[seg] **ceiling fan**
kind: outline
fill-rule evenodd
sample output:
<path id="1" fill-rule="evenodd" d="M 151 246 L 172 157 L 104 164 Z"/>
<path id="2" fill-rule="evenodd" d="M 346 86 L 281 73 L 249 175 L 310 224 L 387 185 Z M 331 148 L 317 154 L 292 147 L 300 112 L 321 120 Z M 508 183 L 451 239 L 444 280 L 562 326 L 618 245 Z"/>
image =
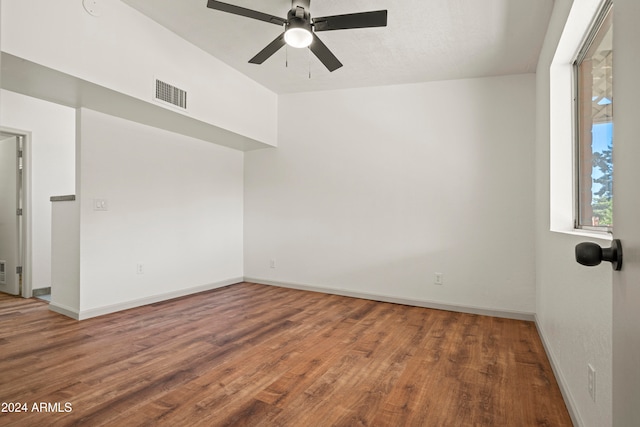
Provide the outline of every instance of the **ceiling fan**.
<path id="1" fill-rule="evenodd" d="M 208 0 L 207 7 L 218 10 L 267 22 L 284 27 L 285 31 L 251 59 L 248 63 L 261 64 L 286 44 L 296 48 L 303 48 L 308 47 L 331 73 L 343 65 L 314 33 L 323 31 L 375 27 L 383 27 L 387 25 L 387 10 L 383 10 L 312 18 L 309 11 L 311 0 L 292 0 L 290 9 L 286 19 L 245 8 L 213 0 Z"/>

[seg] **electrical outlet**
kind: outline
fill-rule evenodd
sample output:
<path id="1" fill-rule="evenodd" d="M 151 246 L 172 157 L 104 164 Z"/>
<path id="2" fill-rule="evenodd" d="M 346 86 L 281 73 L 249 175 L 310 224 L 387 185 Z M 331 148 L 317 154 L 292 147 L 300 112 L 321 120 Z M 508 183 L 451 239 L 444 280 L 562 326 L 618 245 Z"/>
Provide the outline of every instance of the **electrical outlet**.
<path id="1" fill-rule="evenodd" d="M 437 273 L 436 271 L 435 275 L 434 284 L 439 285 L 443 285 L 443 273 Z"/>
<path id="2" fill-rule="evenodd" d="M 136 266 L 136 273 L 139 274 L 144 274 L 144 268 L 142 263 L 138 263 Z"/>
<path id="3" fill-rule="evenodd" d="M 594 367 L 590 364 L 588 364 L 588 390 L 591 397 L 594 402 L 596 401 L 596 371 Z"/>
<path id="4" fill-rule="evenodd" d="M 275 259 L 271 259 L 270 262 L 270 268 L 275 269 L 276 267 L 276 261 Z"/>

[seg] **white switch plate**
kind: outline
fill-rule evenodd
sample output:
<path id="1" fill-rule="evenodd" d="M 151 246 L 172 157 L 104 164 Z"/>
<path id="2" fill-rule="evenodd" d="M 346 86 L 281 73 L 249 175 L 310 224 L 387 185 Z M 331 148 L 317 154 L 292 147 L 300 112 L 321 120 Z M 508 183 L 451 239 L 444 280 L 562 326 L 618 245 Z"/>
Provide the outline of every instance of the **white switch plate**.
<path id="1" fill-rule="evenodd" d="M 108 209 L 108 201 L 105 199 L 93 199 L 93 210 L 96 211 L 107 211 Z"/>
<path id="2" fill-rule="evenodd" d="M 439 285 L 443 285 L 443 273 L 435 273 L 434 282 L 434 284 Z"/>

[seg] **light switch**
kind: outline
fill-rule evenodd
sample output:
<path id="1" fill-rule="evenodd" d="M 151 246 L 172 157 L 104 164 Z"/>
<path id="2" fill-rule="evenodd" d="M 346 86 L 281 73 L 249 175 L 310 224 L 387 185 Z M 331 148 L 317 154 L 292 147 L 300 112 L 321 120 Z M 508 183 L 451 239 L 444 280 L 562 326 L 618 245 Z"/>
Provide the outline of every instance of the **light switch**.
<path id="1" fill-rule="evenodd" d="M 106 199 L 94 199 L 93 210 L 96 211 L 107 211 L 108 209 L 108 203 Z"/>

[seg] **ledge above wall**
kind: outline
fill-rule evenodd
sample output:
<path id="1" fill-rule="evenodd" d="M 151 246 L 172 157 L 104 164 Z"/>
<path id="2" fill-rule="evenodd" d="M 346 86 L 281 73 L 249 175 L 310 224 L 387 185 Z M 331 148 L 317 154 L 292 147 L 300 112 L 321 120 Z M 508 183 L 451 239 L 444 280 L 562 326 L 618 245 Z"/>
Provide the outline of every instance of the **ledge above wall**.
<path id="1" fill-rule="evenodd" d="M 11 91 L 63 105 L 75 108 L 83 107 L 121 118 L 199 139 L 242 151 L 274 147 L 268 144 L 202 121 L 157 104 L 132 97 L 24 59 L 3 52 L 1 53 L 2 77 L 0 83 L 2 88 Z"/>

